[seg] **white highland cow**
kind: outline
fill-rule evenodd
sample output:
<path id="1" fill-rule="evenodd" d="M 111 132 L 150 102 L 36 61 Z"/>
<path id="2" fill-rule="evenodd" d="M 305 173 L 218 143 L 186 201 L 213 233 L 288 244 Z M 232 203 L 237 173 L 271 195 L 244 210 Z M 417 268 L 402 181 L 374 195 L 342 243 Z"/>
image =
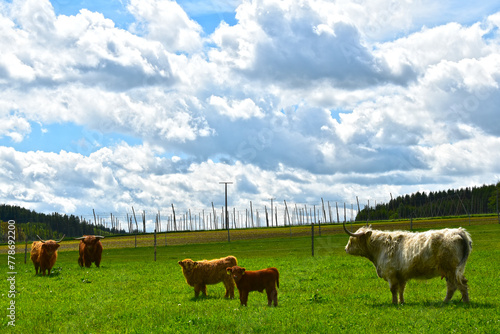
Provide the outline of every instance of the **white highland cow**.
<path id="1" fill-rule="evenodd" d="M 386 280 L 389 284 L 392 295 L 392 302 L 397 305 L 399 296 L 399 303 L 404 303 L 404 291 L 407 281 L 411 279 L 429 279 L 435 277 L 447 278 L 447 292 L 444 302 L 449 302 L 457 288 L 461 292 L 463 302 L 469 303 L 467 280 L 464 276 L 465 265 L 472 248 L 472 241 L 468 232 L 464 228 L 435 230 L 418 233 L 398 231 L 385 231 L 373 230 L 369 227 L 362 227 L 354 233 L 347 230 L 344 223 L 344 230 L 350 237 L 345 249 L 348 254 L 365 257 L 373 263 L 376 269 L 378 276 Z"/>

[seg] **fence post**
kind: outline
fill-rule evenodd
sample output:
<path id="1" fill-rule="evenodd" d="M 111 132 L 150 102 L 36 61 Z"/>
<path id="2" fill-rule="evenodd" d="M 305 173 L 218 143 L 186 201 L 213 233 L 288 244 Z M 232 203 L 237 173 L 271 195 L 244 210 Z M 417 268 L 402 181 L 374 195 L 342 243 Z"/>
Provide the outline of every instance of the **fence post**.
<path id="1" fill-rule="evenodd" d="M 24 264 L 26 264 L 27 260 L 27 252 L 28 238 L 26 234 L 25 241 L 25 251 Z"/>
<path id="2" fill-rule="evenodd" d="M 156 263 L 156 258 L 157 250 L 156 248 L 157 242 L 156 238 L 157 234 L 156 235 L 157 231 L 155 228 L 154 233 L 154 260 Z"/>
<path id="3" fill-rule="evenodd" d="M 136 224 L 135 240 L 135 249 L 137 246 L 137 241 L 138 225 L 137 220 L 135 215 L 135 211 L 132 205 L 133 216 Z"/>
<path id="4" fill-rule="evenodd" d="M 497 211 L 498 221 L 500 225 L 500 220 L 499 205 L 499 189 L 497 186 L 496 199 L 497 199 L 496 204 Z"/>
<path id="5" fill-rule="evenodd" d="M 312 255 L 314 258 L 314 221 L 311 225 L 311 232 L 312 230 L 311 234 L 312 242 L 311 240 L 312 251 Z"/>
<path id="6" fill-rule="evenodd" d="M 176 218 L 174 206 L 173 202 L 171 205 L 172 206 L 173 218 L 173 228 L 174 226 L 173 230 L 176 231 L 177 231 Z"/>

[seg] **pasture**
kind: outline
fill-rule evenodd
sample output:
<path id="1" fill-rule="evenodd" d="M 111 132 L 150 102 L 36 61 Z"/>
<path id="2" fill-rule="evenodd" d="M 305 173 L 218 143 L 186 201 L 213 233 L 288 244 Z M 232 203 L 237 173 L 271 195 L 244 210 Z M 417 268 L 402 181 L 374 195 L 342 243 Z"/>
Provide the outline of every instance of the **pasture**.
<path id="1" fill-rule="evenodd" d="M 459 301 L 460 293 L 456 293 L 450 305 L 442 302 L 446 294 L 446 283 L 438 278 L 425 281 L 409 281 L 405 294 L 406 304 L 396 306 L 391 303 L 391 295 L 387 282 L 377 277 L 374 267 L 367 259 L 346 255 L 344 249 L 349 236 L 339 233 L 315 237 L 315 256 L 311 257 L 311 238 L 307 236 L 235 240 L 230 243 L 219 242 L 162 246 L 158 241 L 157 262 L 153 262 L 153 247 L 123 248 L 106 248 L 106 242 L 117 242 L 112 238 L 103 240 L 104 251 L 101 267 L 81 268 L 77 265 L 78 252 L 71 250 L 61 252 L 50 277 L 35 276 L 32 262 L 23 263 L 24 257 L 18 254 L 16 258 L 16 328 L 7 327 L 8 283 L 4 278 L 1 284 L 2 332 L 23 333 L 36 332 L 81 333 L 254 333 L 323 333 L 364 332 L 433 333 L 437 332 L 488 333 L 497 332 L 500 326 L 500 224 L 465 226 L 471 234 L 474 244 L 465 272 L 469 282 L 470 305 L 466 305 Z M 228 255 L 237 256 L 239 265 L 251 270 L 275 266 L 280 270 L 279 307 L 268 307 L 265 293 L 250 292 L 247 308 L 240 306 L 237 290 L 233 301 L 224 299 L 224 285 L 207 286 L 208 297 L 194 299 L 194 289 L 186 284 L 178 261 L 188 257 L 196 260 L 216 258 Z M 4 277 L 8 271 L 6 254 L 0 254 L 0 267 Z"/>

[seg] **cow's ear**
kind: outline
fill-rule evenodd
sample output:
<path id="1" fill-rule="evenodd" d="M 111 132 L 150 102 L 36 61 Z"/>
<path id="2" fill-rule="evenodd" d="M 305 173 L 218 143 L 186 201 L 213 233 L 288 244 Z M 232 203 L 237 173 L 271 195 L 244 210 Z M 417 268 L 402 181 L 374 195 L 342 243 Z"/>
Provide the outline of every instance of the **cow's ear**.
<path id="1" fill-rule="evenodd" d="M 193 268 L 197 266 L 198 264 L 198 262 L 196 261 L 192 263 L 194 264 Z"/>
<path id="2" fill-rule="evenodd" d="M 227 267 L 226 270 L 226 271 L 229 276 L 232 272 L 232 267 Z"/>
<path id="3" fill-rule="evenodd" d="M 245 268 L 242 268 L 242 275 L 245 275 Z"/>
<path id="4" fill-rule="evenodd" d="M 183 262 L 182 261 L 178 261 L 178 264 L 183 267 Z"/>
<path id="5" fill-rule="evenodd" d="M 372 236 L 372 231 L 367 231 L 365 234 L 366 237 L 369 238 L 370 238 L 371 234 Z"/>

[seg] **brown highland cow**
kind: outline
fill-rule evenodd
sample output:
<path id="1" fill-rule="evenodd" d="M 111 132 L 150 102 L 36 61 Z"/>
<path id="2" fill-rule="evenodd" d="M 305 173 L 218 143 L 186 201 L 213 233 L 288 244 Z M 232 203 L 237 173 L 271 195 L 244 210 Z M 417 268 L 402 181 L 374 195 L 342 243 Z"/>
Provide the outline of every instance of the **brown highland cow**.
<path id="1" fill-rule="evenodd" d="M 64 239 L 64 235 L 59 241 L 50 240 L 44 241 L 37 235 L 37 236 L 40 241 L 34 241 L 31 248 L 31 253 L 30 257 L 35 267 L 36 274 L 38 274 L 39 267 L 43 277 L 45 274 L 48 269 L 48 275 L 50 275 L 52 267 L 53 267 L 57 259 L 57 250 L 60 246 L 59 243 Z"/>
<path id="2" fill-rule="evenodd" d="M 279 288 L 279 273 L 277 269 L 273 267 L 265 269 L 253 271 L 247 271 L 245 268 L 236 266 L 226 268 L 227 274 L 233 277 L 239 292 L 241 305 L 247 306 L 249 292 L 254 291 L 262 292 L 266 290 L 269 307 L 272 303 L 275 307 L 278 305 L 277 292 L 276 286 Z"/>
<path id="3" fill-rule="evenodd" d="M 186 281 L 189 285 L 194 287 L 195 293 L 195 297 L 198 297 L 200 290 L 205 297 L 207 295 L 206 290 L 206 285 L 218 283 L 222 281 L 226 289 L 225 298 L 234 298 L 234 282 L 231 276 L 226 274 L 226 268 L 228 267 L 237 265 L 237 259 L 233 256 L 229 256 L 227 257 L 218 259 L 210 260 L 194 261 L 190 259 L 186 259 L 178 262 L 182 269 Z"/>
<path id="4" fill-rule="evenodd" d="M 104 239 L 104 236 L 85 235 L 74 240 L 80 240 L 79 249 L 79 254 L 78 263 L 82 268 L 84 264 L 86 267 L 90 267 L 92 262 L 94 262 L 97 268 L 98 266 L 99 268 L 101 260 L 103 247 L 100 239 Z"/>

